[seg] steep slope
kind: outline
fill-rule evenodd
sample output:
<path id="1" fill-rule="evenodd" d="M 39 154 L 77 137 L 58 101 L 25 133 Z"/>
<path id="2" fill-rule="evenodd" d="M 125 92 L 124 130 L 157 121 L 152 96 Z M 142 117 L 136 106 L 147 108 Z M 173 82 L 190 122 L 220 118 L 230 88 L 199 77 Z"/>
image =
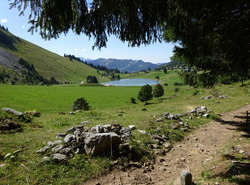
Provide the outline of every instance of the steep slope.
<path id="1" fill-rule="evenodd" d="M 38 73 L 47 79 L 54 77 L 57 81 L 62 82 L 68 81 L 71 82 L 78 82 L 86 79 L 87 75 L 94 75 L 100 77 L 96 70 L 80 62 L 73 60 L 71 61 L 67 58 L 58 55 L 40 47 L 13 35 L 9 32 L 1 28 L 0 29 L 0 48 L 2 48 L 2 52 L 5 50 L 11 53 L 18 58 L 22 58 L 29 63 L 34 65 L 35 68 Z M 4 62 L 0 61 L 0 65 Z"/>
<path id="2" fill-rule="evenodd" d="M 145 70 L 157 68 L 156 67 L 159 65 L 148 62 L 145 62 L 141 60 L 137 60 L 125 59 L 124 60 L 120 59 L 108 59 L 100 58 L 98 59 L 89 61 L 89 63 L 96 65 L 104 66 L 108 68 L 113 69 L 117 68 L 118 69 L 122 72 L 126 72 L 125 71 L 129 72 Z"/>

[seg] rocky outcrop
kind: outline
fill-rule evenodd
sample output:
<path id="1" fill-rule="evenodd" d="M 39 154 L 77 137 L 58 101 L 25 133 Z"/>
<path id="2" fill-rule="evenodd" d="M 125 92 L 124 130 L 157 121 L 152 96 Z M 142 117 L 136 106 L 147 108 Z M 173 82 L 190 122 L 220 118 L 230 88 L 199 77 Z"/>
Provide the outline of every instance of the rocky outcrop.
<path id="1" fill-rule="evenodd" d="M 47 145 L 37 151 L 37 153 L 42 154 L 47 154 L 44 160 L 52 159 L 58 161 L 63 161 L 68 159 L 79 153 L 84 153 L 88 155 L 100 155 L 104 154 L 117 155 L 123 154 L 129 152 L 132 148 L 127 141 L 129 141 L 131 137 L 131 129 L 134 129 L 133 125 L 129 128 L 125 128 L 118 124 L 113 124 L 111 125 L 98 125 L 94 127 L 90 128 L 84 127 L 84 125 L 77 125 L 79 126 L 69 128 L 65 133 L 58 133 L 56 137 L 57 140 L 53 142 L 51 141 L 48 142 Z"/>

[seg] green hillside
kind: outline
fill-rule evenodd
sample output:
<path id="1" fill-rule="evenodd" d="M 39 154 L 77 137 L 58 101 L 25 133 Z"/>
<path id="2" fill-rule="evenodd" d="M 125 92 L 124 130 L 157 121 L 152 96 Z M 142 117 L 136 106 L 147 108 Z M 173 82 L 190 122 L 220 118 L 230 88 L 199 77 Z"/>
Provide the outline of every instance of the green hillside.
<path id="1" fill-rule="evenodd" d="M 38 73 L 47 79 L 49 79 L 54 76 L 56 80 L 60 82 L 64 82 L 68 81 L 70 82 L 77 83 L 83 80 L 85 80 L 88 75 L 94 75 L 99 78 L 100 76 L 96 71 L 96 69 L 90 67 L 80 62 L 73 60 L 71 61 L 67 58 L 58 55 L 40 47 L 27 41 L 17 37 L 13 35 L 9 32 L 1 28 L 0 29 L 0 47 L 6 50 L 11 52 L 19 58 L 22 58 L 29 63 L 34 65 L 35 68 Z M 1 65 L 1 60 L 0 63 Z"/>

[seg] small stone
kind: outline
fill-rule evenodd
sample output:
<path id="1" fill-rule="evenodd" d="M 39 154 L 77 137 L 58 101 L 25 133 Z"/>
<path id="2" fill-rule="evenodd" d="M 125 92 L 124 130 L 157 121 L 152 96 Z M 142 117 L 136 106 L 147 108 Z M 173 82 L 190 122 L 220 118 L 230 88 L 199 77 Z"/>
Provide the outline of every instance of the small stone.
<path id="1" fill-rule="evenodd" d="M 67 130 L 67 134 L 72 133 L 74 133 L 75 129 L 76 131 L 75 127 L 71 127 L 71 128 Z"/>
<path id="2" fill-rule="evenodd" d="M 165 121 L 161 118 L 157 118 L 156 121 L 159 122 L 163 122 Z"/>
<path id="3" fill-rule="evenodd" d="M 46 155 L 43 159 L 44 162 L 50 161 L 50 158 L 47 156 Z"/>
<path id="4" fill-rule="evenodd" d="M 65 136 L 64 141 L 66 143 L 68 143 L 75 139 L 75 135 L 69 134 Z"/>
<path id="5" fill-rule="evenodd" d="M 51 151 L 57 153 L 55 152 L 59 152 L 63 147 L 63 145 L 58 145 L 54 147 L 54 149 L 53 147 Z"/>
<path id="6" fill-rule="evenodd" d="M 64 133 L 57 133 L 57 138 L 62 137 L 64 137 L 68 134 Z"/>
<path id="7" fill-rule="evenodd" d="M 242 154 L 246 152 L 243 150 L 239 150 L 239 154 Z"/>
<path id="8" fill-rule="evenodd" d="M 55 146 L 54 142 L 49 141 L 47 144 L 47 146 L 51 147 L 51 148 Z"/>
<path id="9" fill-rule="evenodd" d="M 132 130 L 136 129 L 135 125 L 129 125 L 129 128 Z"/>
<path id="10" fill-rule="evenodd" d="M 67 156 L 63 154 L 61 154 L 55 153 L 57 154 L 52 154 L 51 156 L 53 160 L 59 161 L 63 161 L 66 160 Z"/>
<path id="11" fill-rule="evenodd" d="M 37 151 L 37 153 L 44 153 L 51 148 L 48 146 L 46 146 Z"/>
<path id="12" fill-rule="evenodd" d="M 140 133 L 145 134 L 146 134 L 146 131 L 142 130 L 138 130 Z"/>
<path id="13" fill-rule="evenodd" d="M 62 143 L 62 140 L 58 140 L 54 141 L 54 144 L 57 145 Z"/>
<path id="14" fill-rule="evenodd" d="M 186 170 L 183 170 L 180 175 L 181 181 L 181 185 L 191 185 L 192 183 L 192 174 Z"/>

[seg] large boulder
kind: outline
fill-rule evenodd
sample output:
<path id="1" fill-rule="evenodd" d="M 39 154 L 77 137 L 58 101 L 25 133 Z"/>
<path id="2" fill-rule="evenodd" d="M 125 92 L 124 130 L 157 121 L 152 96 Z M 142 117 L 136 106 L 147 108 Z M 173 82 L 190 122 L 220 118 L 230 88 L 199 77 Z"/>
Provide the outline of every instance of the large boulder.
<path id="1" fill-rule="evenodd" d="M 86 154 L 89 155 L 96 155 L 105 153 L 112 150 L 112 146 L 116 144 L 120 144 L 121 143 L 121 139 L 120 136 L 113 132 L 109 132 L 111 133 L 87 133 L 85 136 L 85 141 L 84 139 L 85 146 L 84 146 Z"/>

